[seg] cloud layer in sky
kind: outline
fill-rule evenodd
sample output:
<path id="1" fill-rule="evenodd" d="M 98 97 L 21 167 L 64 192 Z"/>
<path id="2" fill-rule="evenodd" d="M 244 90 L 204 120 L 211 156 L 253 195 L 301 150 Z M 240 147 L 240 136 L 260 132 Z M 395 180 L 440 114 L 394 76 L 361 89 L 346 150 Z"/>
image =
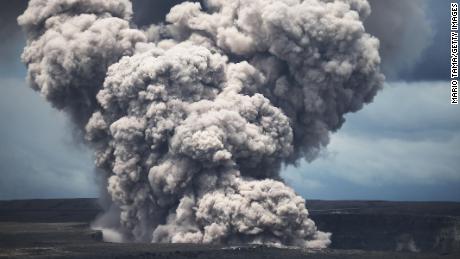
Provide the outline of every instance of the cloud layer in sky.
<path id="1" fill-rule="evenodd" d="M 98 193 L 95 183 L 91 153 L 82 145 L 76 145 L 72 138 L 71 129 L 64 115 L 50 107 L 43 101 L 41 97 L 29 89 L 23 79 L 0 79 L 0 85 L 2 93 L 0 97 L 0 119 L 2 123 L 0 129 L 1 142 L 0 147 L 0 199 L 23 198 L 77 197 L 96 197 Z"/>
<path id="2" fill-rule="evenodd" d="M 328 190 L 332 196 L 350 199 L 359 198 L 359 192 L 351 191 L 353 187 L 368 191 L 367 197 L 385 198 L 385 192 L 394 199 L 413 199 L 414 191 L 419 192 L 419 199 L 437 199 L 458 200 L 460 192 L 453 187 L 460 186 L 460 174 L 457 165 L 460 158 L 458 151 L 460 144 L 460 108 L 449 104 L 449 83 L 441 82 L 403 83 L 393 83 L 387 85 L 372 105 L 368 106 L 360 113 L 349 115 L 343 129 L 331 137 L 331 143 L 320 158 L 310 164 L 303 163 L 297 168 L 289 167 L 283 175 L 302 193 L 319 198 Z M 391 190 L 392 194 L 384 189 Z M 343 180 L 337 183 L 337 179 Z M 430 191 L 424 193 L 425 189 Z"/>

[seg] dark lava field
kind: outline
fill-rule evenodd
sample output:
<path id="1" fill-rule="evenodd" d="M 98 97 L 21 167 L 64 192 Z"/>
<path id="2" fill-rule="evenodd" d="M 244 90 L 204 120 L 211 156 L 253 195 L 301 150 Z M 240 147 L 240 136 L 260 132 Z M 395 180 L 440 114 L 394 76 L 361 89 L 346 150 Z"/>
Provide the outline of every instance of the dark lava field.
<path id="1" fill-rule="evenodd" d="M 313 219 L 321 230 L 333 232 L 331 248 L 323 250 L 305 250 L 294 248 L 280 248 L 256 245 L 232 246 L 184 244 L 156 244 L 110 243 L 102 241 L 102 233 L 89 228 L 90 223 L 101 211 L 96 199 L 54 199 L 52 200 L 34 200 L 0 201 L 0 258 L 168 258 L 172 259 L 191 258 L 249 258 L 253 259 L 264 258 L 281 258 L 285 259 L 308 258 L 442 258 L 460 258 L 460 203 L 444 202 L 395 202 L 373 201 L 307 201 L 307 205 Z"/>

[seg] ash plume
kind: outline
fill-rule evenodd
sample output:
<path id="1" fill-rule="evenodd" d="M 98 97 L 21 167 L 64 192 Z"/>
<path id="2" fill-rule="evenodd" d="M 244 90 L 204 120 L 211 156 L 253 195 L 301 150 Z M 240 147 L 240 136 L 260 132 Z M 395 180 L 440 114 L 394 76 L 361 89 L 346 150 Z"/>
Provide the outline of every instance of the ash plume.
<path id="1" fill-rule="evenodd" d="M 427 1 L 385 0 L 387 1 L 373 0 L 368 0 L 371 6 L 373 11 L 371 16 L 364 22 L 365 27 L 369 33 L 377 37 L 380 41 L 380 54 L 382 58 L 382 63 L 381 67 L 388 79 L 396 79 L 401 72 L 410 71 L 423 55 L 425 49 L 433 43 L 435 33 L 426 11 L 427 7 Z"/>
<path id="2" fill-rule="evenodd" d="M 17 20 L 29 37 L 22 57 L 28 68 L 28 77 L 32 87 L 43 95 L 55 107 L 68 113 L 85 136 L 85 142 L 95 150 L 96 166 L 106 173 L 107 190 L 114 204 L 107 214 L 116 215 L 117 223 L 106 226 L 112 232 L 115 228 L 124 241 L 157 242 L 223 243 L 228 244 L 255 243 L 298 246 L 308 248 L 324 248 L 330 243 L 330 234 L 319 231 L 309 216 L 304 200 L 280 180 L 279 171 L 283 165 L 294 164 L 300 159 L 314 159 L 319 150 L 328 144 L 329 132 L 338 130 L 344 122 L 344 114 L 357 111 L 370 102 L 382 85 L 384 78 L 380 71 L 379 41 L 365 32 L 363 22 L 370 13 L 370 7 L 366 0 L 207 0 L 204 4 L 185 2 L 172 8 L 163 23 L 140 29 L 131 21 L 132 11 L 131 2 L 124 0 L 65 0 L 59 1 L 31 0 L 27 9 Z"/>

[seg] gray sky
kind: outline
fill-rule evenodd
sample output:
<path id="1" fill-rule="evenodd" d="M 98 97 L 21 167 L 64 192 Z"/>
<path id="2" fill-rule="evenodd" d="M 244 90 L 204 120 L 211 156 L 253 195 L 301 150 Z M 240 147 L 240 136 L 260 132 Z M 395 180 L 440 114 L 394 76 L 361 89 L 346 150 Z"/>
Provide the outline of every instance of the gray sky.
<path id="1" fill-rule="evenodd" d="M 298 192 L 308 199 L 374 199 L 397 200 L 460 200 L 460 171 L 457 163 L 460 159 L 460 106 L 449 105 L 449 1 L 429 0 L 424 6 L 420 0 L 403 0 L 404 4 L 397 0 L 378 2 L 379 8 L 366 23 L 374 34 L 381 37 L 382 45 L 388 46 L 383 68 L 390 76 L 385 88 L 377 97 L 374 102 L 355 114 L 348 114 L 345 126 L 331 137 L 331 143 L 318 159 L 309 164 L 303 161 L 297 168 L 289 167 L 284 170 L 283 176 Z M 91 152 L 73 141 L 71 126 L 63 114 L 53 109 L 35 92 L 28 87 L 25 81 L 26 70 L 20 61 L 20 54 L 24 45 L 24 38 L 14 19 L 25 9 L 25 1 L 2 1 L 0 11 L 0 88 L 2 93 L 0 97 L 0 199 L 67 197 L 96 197 L 98 193 Z M 149 1 L 139 0 L 133 6 L 136 13 L 135 21 L 142 25 L 163 20 L 162 16 L 168 8 L 162 0 L 162 7 Z"/>

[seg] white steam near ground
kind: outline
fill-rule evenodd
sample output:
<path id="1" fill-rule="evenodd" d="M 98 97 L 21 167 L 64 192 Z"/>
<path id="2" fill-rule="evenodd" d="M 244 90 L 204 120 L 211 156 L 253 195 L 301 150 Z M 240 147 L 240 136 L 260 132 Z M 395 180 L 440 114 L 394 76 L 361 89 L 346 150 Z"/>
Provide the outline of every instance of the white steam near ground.
<path id="1" fill-rule="evenodd" d="M 297 246 L 307 248 L 325 248 L 330 242 L 330 234 L 319 231 L 309 216 L 304 200 L 282 181 L 278 173 L 283 165 L 294 164 L 302 158 L 312 160 L 329 141 L 329 134 L 342 126 L 346 112 L 355 112 L 371 101 L 381 87 L 384 79 L 380 71 L 379 40 L 365 32 L 363 22 L 370 14 L 370 6 L 366 0 L 207 0 L 203 7 L 198 3 L 185 2 L 172 8 L 164 23 L 140 29 L 133 24 L 131 3 L 126 0 L 63 0 L 59 1 L 31 0 L 27 9 L 17 20 L 27 33 L 28 40 L 22 58 L 28 69 L 28 78 L 32 87 L 39 92 L 55 107 L 66 112 L 85 136 L 85 142 L 95 150 L 96 164 L 106 176 L 105 183 L 113 205 L 98 222 L 116 241 L 156 242 L 222 243 L 229 244 L 254 243 Z"/>

